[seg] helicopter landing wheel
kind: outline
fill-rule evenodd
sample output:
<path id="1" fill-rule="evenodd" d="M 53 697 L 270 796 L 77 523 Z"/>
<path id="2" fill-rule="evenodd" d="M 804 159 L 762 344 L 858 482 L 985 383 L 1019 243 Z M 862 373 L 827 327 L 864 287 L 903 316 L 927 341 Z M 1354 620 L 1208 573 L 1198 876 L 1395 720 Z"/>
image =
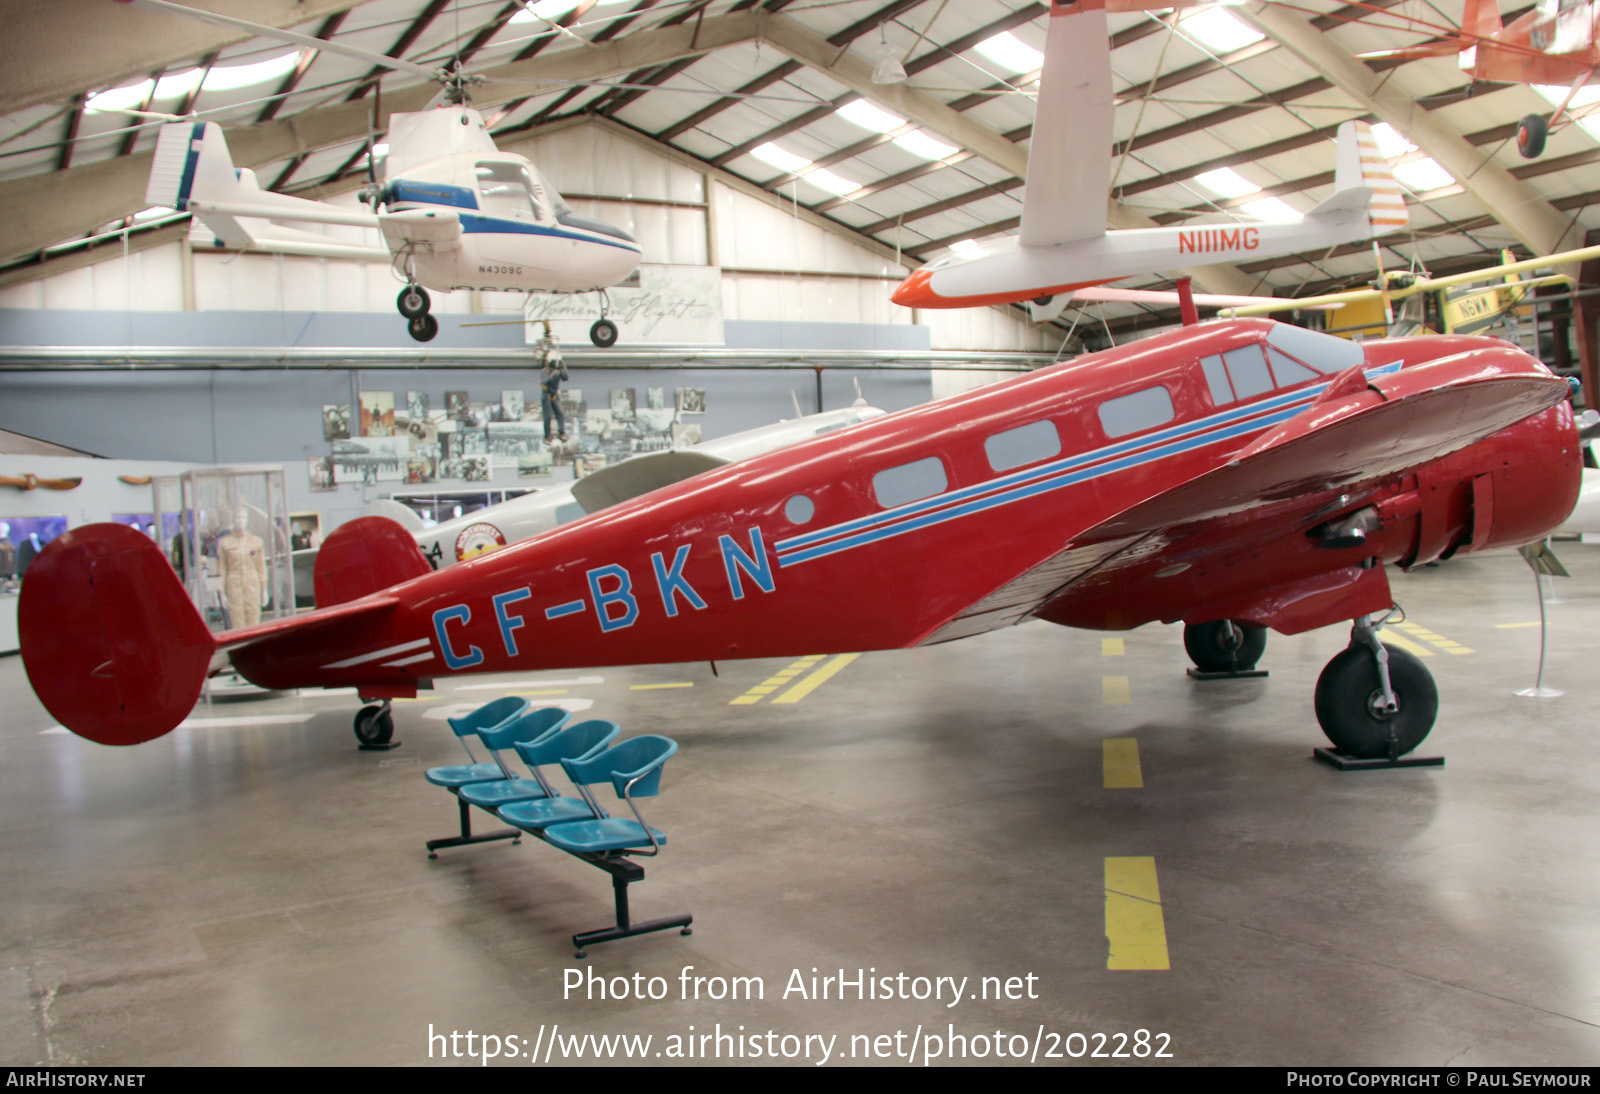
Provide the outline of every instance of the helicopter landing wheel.
<path id="1" fill-rule="evenodd" d="M 602 318 L 594 323 L 590 330 L 590 337 L 593 344 L 600 348 L 608 348 L 616 344 L 619 336 L 618 329 L 614 323 L 607 319 Z"/>
<path id="2" fill-rule="evenodd" d="M 420 342 L 430 341 L 437 335 L 439 328 L 438 320 L 430 314 L 423 314 L 410 320 L 408 324 L 408 332 L 413 339 Z"/>
<path id="3" fill-rule="evenodd" d="M 408 320 L 414 320 L 430 313 L 431 301 L 427 291 L 414 283 L 404 288 L 397 297 L 396 304 L 399 313 Z"/>

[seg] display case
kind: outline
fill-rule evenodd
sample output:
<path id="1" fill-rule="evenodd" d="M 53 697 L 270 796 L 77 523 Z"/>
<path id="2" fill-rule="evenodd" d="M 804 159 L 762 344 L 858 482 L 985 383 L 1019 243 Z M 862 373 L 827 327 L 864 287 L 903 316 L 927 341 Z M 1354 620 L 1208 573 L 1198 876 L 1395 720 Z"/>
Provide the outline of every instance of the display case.
<path id="1" fill-rule="evenodd" d="M 186 471 L 177 476 L 179 528 L 175 565 L 207 625 L 214 631 L 236 628 L 292 614 L 294 602 L 291 535 L 283 468 L 274 465 L 223 467 Z"/>

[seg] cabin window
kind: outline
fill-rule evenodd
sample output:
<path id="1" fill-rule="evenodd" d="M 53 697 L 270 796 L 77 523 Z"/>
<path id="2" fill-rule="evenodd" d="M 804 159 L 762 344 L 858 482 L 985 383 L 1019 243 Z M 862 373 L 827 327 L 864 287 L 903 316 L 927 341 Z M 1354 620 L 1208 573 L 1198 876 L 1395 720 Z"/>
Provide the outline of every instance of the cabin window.
<path id="1" fill-rule="evenodd" d="M 511 162 L 480 162 L 475 167 L 482 211 L 490 216 L 527 221 L 540 220 L 540 211 L 534 200 L 531 174 L 525 165 Z"/>
<path id="2" fill-rule="evenodd" d="M 1014 428 L 988 437 L 983 444 L 991 467 L 994 471 L 1001 472 L 1050 458 L 1059 454 L 1061 447 L 1059 434 L 1053 422 L 1045 420 Z"/>
<path id="3" fill-rule="evenodd" d="M 1215 406 L 1222 406 L 1234 401 L 1234 395 L 1224 367 L 1220 355 L 1213 355 L 1202 359 L 1202 366 Z"/>
<path id="4" fill-rule="evenodd" d="M 1109 437 L 1116 438 L 1170 422 L 1176 416 L 1170 395 L 1164 387 L 1156 386 L 1108 400 L 1101 404 L 1098 412 L 1102 426 Z"/>
<path id="5" fill-rule="evenodd" d="M 1278 387 L 1286 387 L 1308 380 L 1319 378 L 1319 373 L 1274 348 L 1267 346 L 1267 353 Z"/>
<path id="6" fill-rule="evenodd" d="M 784 507 L 785 517 L 792 523 L 798 525 L 808 523 L 814 515 L 815 507 L 810 498 L 802 494 L 797 494 L 788 499 Z"/>
<path id="7" fill-rule="evenodd" d="M 1233 384 L 1234 391 L 1239 400 L 1247 399 L 1271 390 L 1274 385 L 1261 347 L 1256 343 L 1227 352 L 1222 355 Z"/>
<path id="8" fill-rule="evenodd" d="M 878 503 L 885 508 L 891 508 L 944 492 L 948 486 L 946 471 L 938 457 L 930 457 L 881 471 L 873 475 L 873 490 Z"/>

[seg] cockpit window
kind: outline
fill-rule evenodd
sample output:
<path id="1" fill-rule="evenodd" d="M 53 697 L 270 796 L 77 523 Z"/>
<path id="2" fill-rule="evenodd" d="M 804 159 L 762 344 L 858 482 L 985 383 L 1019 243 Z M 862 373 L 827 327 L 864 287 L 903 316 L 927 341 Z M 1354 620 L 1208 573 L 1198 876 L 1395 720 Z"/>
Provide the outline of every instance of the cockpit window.
<path id="1" fill-rule="evenodd" d="M 1281 323 L 1274 323 L 1268 335 L 1267 343 L 1320 373 L 1335 374 L 1356 365 L 1363 364 L 1365 359 L 1363 349 L 1358 343 L 1331 335 Z"/>
<path id="2" fill-rule="evenodd" d="M 480 162 L 475 166 L 480 199 L 480 207 L 487 215 L 525 221 L 541 220 L 542 206 L 536 199 L 532 177 L 526 165 L 514 162 Z"/>

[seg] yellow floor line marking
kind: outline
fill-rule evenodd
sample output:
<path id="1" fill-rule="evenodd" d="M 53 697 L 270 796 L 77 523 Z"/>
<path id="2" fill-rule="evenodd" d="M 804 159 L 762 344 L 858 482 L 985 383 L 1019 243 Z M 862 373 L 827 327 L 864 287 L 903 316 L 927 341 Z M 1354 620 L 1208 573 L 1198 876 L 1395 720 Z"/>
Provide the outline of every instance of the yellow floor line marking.
<path id="1" fill-rule="evenodd" d="M 1125 648 L 1124 639 L 1120 638 L 1103 638 L 1101 641 L 1103 656 L 1121 656 L 1125 654 Z"/>
<path id="2" fill-rule="evenodd" d="M 1496 629 L 1510 629 L 1536 627 L 1541 625 L 1538 621 L 1532 622 L 1524 622 L 1500 624 L 1495 625 Z"/>
<path id="3" fill-rule="evenodd" d="M 1109 705 L 1128 704 L 1131 700 L 1128 678 L 1124 676 L 1107 676 L 1102 678 L 1103 705 Z"/>
<path id="4" fill-rule="evenodd" d="M 1111 738 L 1103 740 L 1103 784 L 1105 788 L 1143 788 L 1142 771 L 1136 738 Z"/>
<path id="5" fill-rule="evenodd" d="M 860 653 L 840 654 L 773 700 L 773 704 L 791 704 L 799 702 L 822 684 L 860 657 Z"/>
<path id="6" fill-rule="evenodd" d="M 1104 867 L 1105 903 L 1105 927 L 1108 944 L 1107 970 L 1170 970 L 1170 962 L 1154 858 L 1143 857 L 1106 857 Z"/>
<path id="7" fill-rule="evenodd" d="M 769 677 L 740 696 L 730 701 L 730 705 L 747 705 L 757 703 L 767 696 L 824 659 L 826 655 L 811 655 L 794 662 L 783 670 Z"/>
<path id="8" fill-rule="evenodd" d="M 650 690 L 684 688 L 691 688 L 694 686 L 693 682 L 673 682 L 669 683 L 662 683 L 642 685 L 631 685 L 629 690 Z"/>
<path id="9" fill-rule="evenodd" d="M 1445 652 L 1456 655 L 1472 654 L 1473 650 L 1415 623 L 1407 622 L 1403 622 L 1393 625 L 1404 630 L 1415 638 L 1428 643 Z"/>
<path id="10" fill-rule="evenodd" d="M 1382 640 L 1419 657 L 1430 657 L 1434 655 L 1434 651 L 1416 642 L 1389 631 L 1381 636 Z"/>

